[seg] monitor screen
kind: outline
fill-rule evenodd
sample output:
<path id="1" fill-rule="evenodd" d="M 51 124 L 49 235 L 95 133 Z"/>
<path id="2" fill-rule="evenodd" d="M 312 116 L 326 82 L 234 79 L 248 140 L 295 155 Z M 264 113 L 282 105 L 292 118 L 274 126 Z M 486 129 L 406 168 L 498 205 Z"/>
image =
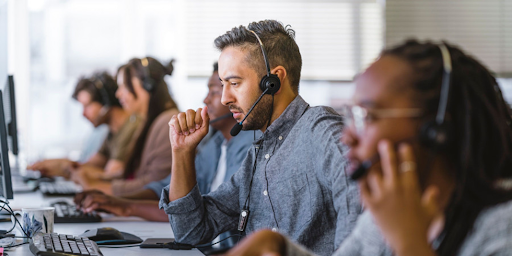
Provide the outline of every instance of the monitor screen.
<path id="1" fill-rule="evenodd" d="M 3 79 L 7 77 L 8 71 L 8 57 L 7 52 L 8 54 L 7 42 L 8 34 L 7 19 L 7 0 L 0 0 L 0 79 Z M 0 86 L 4 86 L 3 81 L 0 85 Z"/>
<path id="2" fill-rule="evenodd" d="M 5 121 L 7 126 L 8 138 L 8 144 L 9 148 L 14 155 L 18 155 L 18 146 L 17 123 L 15 99 L 14 77 L 10 74 L 7 79 L 7 83 L 4 90 L 3 100 L 4 104 L 4 109 Z"/>
<path id="3" fill-rule="evenodd" d="M 5 121 L 3 105 L 3 97 L 1 89 L 0 92 L 0 197 L 3 197 L 7 199 L 13 199 L 13 193 L 11 175 L 9 160 L 8 152 L 7 139 L 7 127 Z"/>

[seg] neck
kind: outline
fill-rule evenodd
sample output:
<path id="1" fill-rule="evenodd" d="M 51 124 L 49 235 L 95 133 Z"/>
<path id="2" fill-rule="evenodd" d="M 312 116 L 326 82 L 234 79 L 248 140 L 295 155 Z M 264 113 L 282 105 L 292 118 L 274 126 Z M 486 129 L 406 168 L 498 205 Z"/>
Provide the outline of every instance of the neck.
<path id="1" fill-rule="evenodd" d="M 439 209 L 440 213 L 444 212 L 450 201 L 455 187 L 455 177 L 452 176 L 451 173 L 455 173 L 453 170 L 454 167 L 448 164 L 439 157 L 438 157 L 432 162 L 430 170 L 426 170 L 429 174 L 424 185 L 424 189 L 434 185 L 439 191 Z M 425 165 L 428 166 L 429 164 Z"/>
<path id="2" fill-rule="evenodd" d="M 276 94 L 274 97 L 273 107 L 273 111 L 271 119 L 270 124 L 265 124 L 265 126 L 261 129 L 262 133 L 264 133 L 268 127 L 270 125 L 277 119 L 281 116 L 281 115 L 286 109 L 292 101 L 296 98 L 297 94 L 291 92 L 291 91 L 288 93 L 284 93 L 284 92 L 278 95 Z"/>
<path id="3" fill-rule="evenodd" d="M 110 118 L 108 124 L 110 131 L 114 133 L 117 133 L 124 124 L 130 115 L 121 108 L 117 107 L 112 107 L 110 111 Z"/>
<path id="4" fill-rule="evenodd" d="M 423 166 L 431 166 L 430 169 L 425 171 L 430 174 L 423 185 L 424 189 L 426 189 L 432 186 L 436 187 L 439 193 L 437 199 L 438 197 L 438 211 L 433 219 L 430 224 L 427 235 L 430 242 L 435 240 L 441 233 L 444 227 L 445 223 L 445 218 L 444 213 L 446 208 L 450 202 L 455 186 L 455 178 L 448 174 L 453 173 L 453 170 L 449 170 L 454 167 L 449 165 L 444 161 L 442 161 L 440 157 L 437 157 L 432 164 L 428 164 Z"/>

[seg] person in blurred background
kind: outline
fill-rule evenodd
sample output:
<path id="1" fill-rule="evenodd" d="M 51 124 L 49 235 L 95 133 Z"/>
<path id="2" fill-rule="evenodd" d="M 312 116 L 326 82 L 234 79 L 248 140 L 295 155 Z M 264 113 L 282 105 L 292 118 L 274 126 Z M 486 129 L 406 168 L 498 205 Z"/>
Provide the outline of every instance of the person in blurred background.
<path id="1" fill-rule="evenodd" d="M 143 122 L 137 132 L 137 136 L 130 146 L 131 153 L 121 178 L 108 181 L 91 174 L 86 166 L 78 168 L 77 172 L 72 172 L 72 179 L 79 184 L 86 190 L 96 189 L 110 195 L 120 196 L 134 193 L 143 189 L 148 183 L 165 178 L 171 172 L 171 147 L 168 142 L 168 122 L 172 116 L 178 113 L 177 105 L 171 97 L 164 76 L 172 74 L 173 69 L 172 60 L 167 66 L 163 66 L 160 62 L 150 56 L 142 59 L 135 58 L 119 68 L 116 77 L 119 88 L 116 94 L 124 110 L 131 114 L 135 114 L 141 117 Z"/>
<path id="2" fill-rule="evenodd" d="M 505 101 L 495 78 L 481 63 L 458 48 L 447 44 L 422 43 L 413 40 L 384 51 L 379 59 L 357 78 L 353 104 L 345 107 L 348 125 L 343 134 L 343 141 L 351 148 L 348 156 L 354 167 L 369 159 L 376 162 L 359 181 L 359 187 L 366 210 L 359 219 L 352 233 L 333 255 L 389 256 L 394 255 L 437 255 L 442 256 L 465 255 L 510 255 L 512 248 L 512 158 L 512 121 L 510 108 Z M 308 255 L 312 254 L 278 233 L 267 230 L 255 233 L 227 255 Z"/>
<path id="3" fill-rule="evenodd" d="M 34 170 L 39 170 L 43 176 L 62 176 L 68 178 L 70 177 L 70 171 L 78 166 L 87 167 L 95 172 L 97 176 L 104 178 L 109 178 L 121 176 L 130 153 L 129 145 L 139 124 L 139 118 L 123 110 L 119 101 L 115 96 L 118 86 L 114 79 L 106 72 L 98 72 L 89 77 L 82 77 L 77 84 L 72 97 L 83 105 L 83 116 L 92 123 L 95 128 L 103 124 L 108 125 L 109 132 L 98 152 L 95 153 L 87 162 L 82 164 L 66 159 L 49 159 L 37 162 L 27 167 L 27 169 Z"/>
<path id="4" fill-rule="evenodd" d="M 201 193 L 206 194 L 215 190 L 223 182 L 230 179 L 232 175 L 236 172 L 245 158 L 254 138 L 254 133 L 250 131 L 244 131 L 234 138 L 230 134 L 230 130 L 236 123 L 228 107 L 221 104 L 222 85 L 219 79 L 217 68 L 217 63 L 215 63 L 213 73 L 208 82 L 209 91 L 204 101 L 208 108 L 209 114 L 215 122 L 211 122 L 212 134 L 203 140 L 198 148 L 195 160 L 197 182 Z M 96 190 L 83 192 L 75 197 L 76 204 L 86 212 L 97 210 L 105 211 L 121 216 L 137 216 L 153 221 L 168 221 L 168 216 L 164 211 L 160 210 L 158 204 L 162 190 L 170 181 L 170 174 L 165 179 L 148 184 L 142 191 L 121 197 L 110 196 Z M 258 130 L 256 136 L 262 135 Z"/>

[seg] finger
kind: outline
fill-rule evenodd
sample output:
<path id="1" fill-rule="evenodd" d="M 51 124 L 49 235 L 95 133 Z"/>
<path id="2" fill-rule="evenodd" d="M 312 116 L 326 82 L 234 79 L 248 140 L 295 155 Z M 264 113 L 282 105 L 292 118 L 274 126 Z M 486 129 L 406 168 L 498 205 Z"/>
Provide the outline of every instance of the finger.
<path id="1" fill-rule="evenodd" d="M 189 133 L 189 129 L 187 124 L 187 120 L 186 113 L 182 112 L 183 113 L 179 113 L 177 117 L 178 120 L 178 124 L 181 128 L 181 130 L 184 135 L 188 135 Z"/>
<path id="2" fill-rule="evenodd" d="M 387 184 L 392 185 L 396 183 L 397 177 L 397 160 L 396 153 L 391 142 L 387 140 L 381 140 L 378 145 L 378 147 L 383 175 L 383 179 Z"/>
<path id="3" fill-rule="evenodd" d="M 200 129 L 202 126 L 203 122 L 202 113 L 203 109 L 202 108 L 199 108 L 196 110 L 195 123 L 196 126 L 195 127 L 196 129 Z"/>
<path id="4" fill-rule="evenodd" d="M 440 209 L 439 204 L 439 195 L 440 193 L 438 188 L 434 186 L 429 186 L 425 191 L 422 196 L 421 203 L 430 220 L 431 220 L 436 216 Z"/>
<path id="5" fill-rule="evenodd" d="M 182 131 L 180 125 L 178 123 L 177 115 L 173 115 L 173 116 L 170 121 L 169 124 L 173 128 L 177 135 L 178 134 L 182 134 Z"/>
<path id="6" fill-rule="evenodd" d="M 94 201 L 93 196 L 89 195 L 85 197 L 83 201 L 82 199 L 82 203 L 81 207 L 82 209 L 86 209 L 90 207 L 94 202 L 95 204 L 95 199 Z"/>
<path id="7" fill-rule="evenodd" d="M 88 207 L 83 210 L 85 213 L 89 213 L 96 210 L 100 208 L 100 205 L 98 203 L 94 203 L 92 204 Z"/>
<path id="8" fill-rule="evenodd" d="M 192 133 L 196 130 L 195 120 L 196 118 L 196 112 L 194 110 L 190 109 L 189 108 L 186 112 L 187 125 L 189 129 L 189 132 Z"/>
<path id="9" fill-rule="evenodd" d="M 400 168 L 400 177 L 402 181 L 404 188 L 409 189 L 413 189 L 420 190 L 419 186 L 419 182 L 417 174 L 417 169 L 413 151 L 411 145 L 403 143 L 399 146 Z"/>
<path id="10" fill-rule="evenodd" d="M 204 124 L 204 125 L 201 126 L 203 127 L 208 127 L 209 125 L 209 121 L 210 121 L 208 113 L 208 107 L 206 106 L 202 109 L 201 114 L 201 116 L 203 120 Z"/>
<path id="11" fill-rule="evenodd" d="M 37 170 L 41 168 L 42 164 L 42 162 L 40 161 L 38 162 L 37 162 L 27 167 L 27 169 L 33 170 Z"/>
<path id="12" fill-rule="evenodd" d="M 363 201 L 363 205 L 370 206 L 371 204 L 371 194 L 370 189 L 368 185 L 368 183 L 365 176 L 365 178 L 360 179 L 359 183 L 358 181 L 361 197 L 362 201 Z"/>
<path id="13" fill-rule="evenodd" d="M 80 207 L 83 199 L 84 199 L 84 198 L 86 194 L 86 192 L 82 192 L 77 194 L 76 194 L 74 198 L 74 202 L 77 207 Z"/>
<path id="14" fill-rule="evenodd" d="M 377 172 L 371 172 L 367 174 L 367 178 L 368 187 L 369 189 L 373 199 L 379 199 L 382 194 L 383 188 L 382 180 L 382 176 Z"/>

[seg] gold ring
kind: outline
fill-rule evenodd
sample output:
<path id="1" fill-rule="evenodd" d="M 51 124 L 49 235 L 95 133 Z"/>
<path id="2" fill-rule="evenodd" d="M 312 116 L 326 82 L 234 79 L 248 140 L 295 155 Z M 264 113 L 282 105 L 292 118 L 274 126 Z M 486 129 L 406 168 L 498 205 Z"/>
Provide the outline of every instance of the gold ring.
<path id="1" fill-rule="evenodd" d="M 405 161 L 400 164 L 400 171 L 403 173 L 415 170 L 416 168 L 416 163 L 412 161 Z"/>

